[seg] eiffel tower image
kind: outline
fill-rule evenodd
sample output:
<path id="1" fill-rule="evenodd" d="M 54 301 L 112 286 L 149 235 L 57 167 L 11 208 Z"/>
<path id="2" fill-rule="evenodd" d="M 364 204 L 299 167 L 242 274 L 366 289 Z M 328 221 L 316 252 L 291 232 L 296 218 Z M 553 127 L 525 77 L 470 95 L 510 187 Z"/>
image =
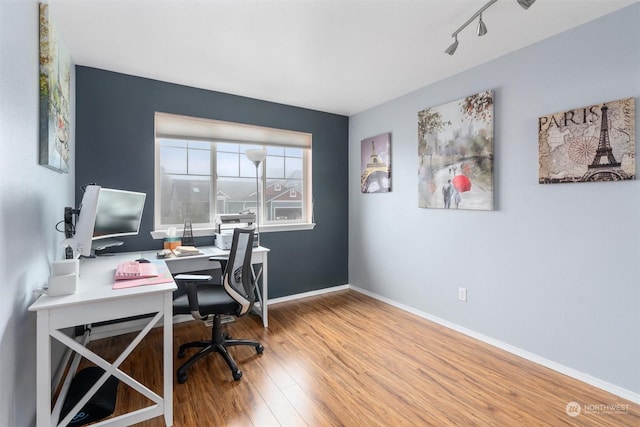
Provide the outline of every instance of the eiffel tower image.
<path id="1" fill-rule="evenodd" d="M 191 219 L 186 219 L 184 223 L 183 236 L 181 242 L 182 246 L 195 246 L 195 243 L 193 235 L 192 227 L 192 223 Z"/>
<path id="2" fill-rule="evenodd" d="M 627 175 L 621 168 L 621 162 L 616 161 L 610 144 L 608 118 L 607 114 L 608 108 L 605 104 L 601 108 L 602 115 L 601 118 L 601 127 L 598 147 L 592 163 L 588 166 L 588 170 L 583 177 L 581 181 L 613 181 L 629 179 Z"/>
<path id="3" fill-rule="evenodd" d="M 372 192 L 386 192 L 390 191 L 389 172 L 389 168 L 387 164 L 383 162 L 377 153 L 375 147 L 375 141 L 372 141 L 372 148 L 369 161 L 361 176 L 361 189 L 363 193 Z"/>

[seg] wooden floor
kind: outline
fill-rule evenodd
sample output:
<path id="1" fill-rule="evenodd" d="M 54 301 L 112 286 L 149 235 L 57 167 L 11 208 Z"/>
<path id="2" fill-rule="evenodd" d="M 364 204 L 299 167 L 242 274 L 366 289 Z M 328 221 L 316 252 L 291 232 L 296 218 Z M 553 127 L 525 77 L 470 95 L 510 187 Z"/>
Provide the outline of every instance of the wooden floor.
<path id="1" fill-rule="evenodd" d="M 328 294 L 269 306 L 269 329 L 263 329 L 259 319 L 253 316 L 244 317 L 229 325 L 229 333 L 235 337 L 259 339 L 266 349 L 258 356 L 253 348 L 236 347 L 231 350 L 245 375 L 239 382 L 233 381 L 231 374 L 219 355 L 213 355 L 193 366 L 186 384 L 174 384 L 174 426 L 183 426 L 431 426 L 640 426 L 640 406 L 595 388 L 353 291 L 340 291 Z M 155 328 L 122 366 L 125 371 L 144 382 L 161 395 L 161 328 Z M 200 323 L 188 322 L 174 327 L 174 345 L 207 337 L 209 333 Z M 120 383 L 116 412 L 141 408 L 146 400 Z M 111 361 L 112 351 L 121 349 L 130 338 L 121 336 L 96 341 L 90 346 Z M 565 409 L 571 401 L 581 404 L 580 414 L 571 418 Z M 140 424 L 144 426 L 164 426 L 163 420 L 159 418 Z M 174 371 L 182 360 L 174 358 Z"/>

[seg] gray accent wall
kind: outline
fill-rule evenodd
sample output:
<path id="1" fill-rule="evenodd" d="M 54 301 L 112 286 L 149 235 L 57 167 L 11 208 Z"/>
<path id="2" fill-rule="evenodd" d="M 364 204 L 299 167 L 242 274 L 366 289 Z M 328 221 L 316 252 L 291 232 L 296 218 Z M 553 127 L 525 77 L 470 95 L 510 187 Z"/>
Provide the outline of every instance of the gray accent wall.
<path id="1" fill-rule="evenodd" d="M 154 112 L 163 112 L 313 133 L 313 153 L 312 157 L 314 216 L 316 224 L 315 230 L 263 233 L 261 243 L 272 250 L 269 256 L 269 299 L 345 284 L 348 278 L 348 190 L 347 181 L 348 147 L 348 121 L 347 117 L 137 77 L 81 66 L 76 69 L 77 79 L 77 124 L 76 199 L 81 200 L 80 185 L 94 182 L 103 186 L 145 192 L 147 197 L 140 234 L 134 237 L 124 237 L 120 239 L 126 243 L 120 249 L 127 251 L 158 249 L 162 248 L 162 241 L 152 239 L 149 233 L 153 228 L 154 178 Z M 198 238 L 196 243 L 201 245 L 212 244 L 212 239 Z M 212 80 L 216 75 L 212 69 Z"/>
<path id="2" fill-rule="evenodd" d="M 428 86 L 351 117 L 349 127 L 349 284 L 550 362 L 640 401 L 640 185 L 639 181 L 538 185 L 538 155 L 537 120 L 542 115 L 629 97 L 636 97 L 636 126 L 640 125 L 640 3 Z M 489 89 L 495 90 L 495 212 L 418 209 L 418 167 L 417 112 Z M 360 194 L 360 140 L 386 132 L 392 132 L 392 193 L 383 194 Z M 467 53 L 463 42 L 453 58 L 443 54 L 433 60 L 445 62 Z M 458 287 L 468 288 L 468 302 L 457 301 Z M 509 37 L 506 33 L 491 37 Z"/>

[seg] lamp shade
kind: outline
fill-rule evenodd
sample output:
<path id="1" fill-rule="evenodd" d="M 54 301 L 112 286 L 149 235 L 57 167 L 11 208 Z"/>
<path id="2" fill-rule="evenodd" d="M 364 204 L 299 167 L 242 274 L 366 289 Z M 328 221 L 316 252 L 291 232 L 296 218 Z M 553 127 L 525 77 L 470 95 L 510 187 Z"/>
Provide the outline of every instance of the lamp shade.
<path id="1" fill-rule="evenodd" d="M 477 30 L 477 35 L 480 36 L 484 36 L 487 32 L 487 28 L 483 20 L 482 19 L 482 14 L 480 14 Z"/>
<path id="2" fill-rule="evenodd" d="M 537 0 L 517 0 L 517 2 L 520 6 L 526 10 L 527 9 Z"/>
<path id="3" fill-rule="evenodd" d="M 246 154 L 247 158 L 256 164 L 256 166 L 261 162 L 265 160 L 267 154 L 265 149 L 248 149 L 247 151 L 246 149 Z"/>
<path id="4" fill-rule="evenodd" d="M 458 46 L 458 42 L 457 37 L 456 35 L 455 40 L 445 51 L 446 54 L 452 55 L 454 54 Z"/>

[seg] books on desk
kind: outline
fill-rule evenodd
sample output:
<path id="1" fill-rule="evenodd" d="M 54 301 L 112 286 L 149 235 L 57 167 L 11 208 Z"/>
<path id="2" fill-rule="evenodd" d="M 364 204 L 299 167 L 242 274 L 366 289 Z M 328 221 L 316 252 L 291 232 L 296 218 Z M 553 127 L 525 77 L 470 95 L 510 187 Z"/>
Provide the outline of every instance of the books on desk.
<path id="1" fill-rule="evenodd" d="M 180 257 L 196 255 L 201 255 L 202 253 L 199 249 L 193 246 L 179 246 L 174 249 L 173 248 L 173 253 L 176 257 Z"/>
<path id="2" fill-rule="evenodd" d="M 134 270 L 134 275 L 124 275 L 117 273 L 121 266 L 119 265 L 114 276 L 114 280 L 113 289 L 123 289 L 140 286 L 173 282 L 173 278 L 167 266 L 162 262 L 138 263 L 140 267 L 140 275 L 136 277 Z M 129 267 L 124 264 L 123 269 L 131 268 L 135 269 L 137 267 Z"/>

